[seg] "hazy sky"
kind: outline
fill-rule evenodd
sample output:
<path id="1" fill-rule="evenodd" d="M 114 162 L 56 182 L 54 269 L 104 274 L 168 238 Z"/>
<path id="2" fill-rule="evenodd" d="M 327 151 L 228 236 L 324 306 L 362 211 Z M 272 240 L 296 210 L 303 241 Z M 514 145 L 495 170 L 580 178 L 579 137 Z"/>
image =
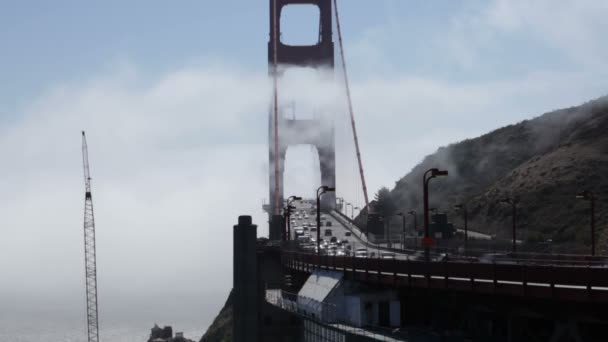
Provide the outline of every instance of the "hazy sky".
<path id="1" fill-rule="evenodd" d="M 41 297 L 84 298 L 82 223 L 84 193 L 81 164 L 80 129 L 88 132 L 97 229 L 100 306 L 136 294 L 154 294 L 168 298 L 174 293 L 216 297 L 218 303 L 231 286 L 231 228 L 240 214 L 252 214 L 264 234 L 267 228 L 261 206 L 267 194 L 267 114 L 270 92 L 267 74 L 268 4 L 264 0 L 192 1 L 105 1 L 94 4 L 77 1 L 0 1 L 0 193 L 0 299 Z M 608 1 L 501 0 L 466 1 L 340 0 L 347 57 L 370 195 L 383 185 L 389 186 L 435 148 L 555 109 L 577 104 L 608 93 Z M 296 73 L 282 88 L 284 100 L 290 92 L 303 91 L 308 95 L 297 108 L 309 108 L 318 96 L 335 108 L 338 134 L 339 192 L 355 203 L 362 203 L 354 173 L 354 155 L 348 139 L 344 98 L 338 88 L 327 91 L 314 80 Z M 309 147 L 298 147 L 288 152 L 286 193 L 312 194 L 315 183 L 314 158 Z M 317 23 L 306 8 L 292 10 L 282 35 L 295 43 L 314 36 Z"/>

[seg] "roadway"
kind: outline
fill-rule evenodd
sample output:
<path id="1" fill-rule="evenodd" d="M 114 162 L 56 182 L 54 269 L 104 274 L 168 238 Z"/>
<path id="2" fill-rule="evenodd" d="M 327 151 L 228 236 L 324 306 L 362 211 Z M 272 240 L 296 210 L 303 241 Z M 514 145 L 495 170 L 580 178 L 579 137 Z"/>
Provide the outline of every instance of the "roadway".
<path id="1" fill-rule="evenodd" d="M 357 249 L 366 249 L 368 257 L 376 257 L 382 254 L 392 258 L 405 259 L 414 257 L 418 258 L 422 257 L 420 251 L 389 249 L 385 246 L 372 244 L 368 241 L 363 233 L 353 224 L 335 211 L 331 213 L 321 213 L 321 240 L 329 242 L 332 237 L 339 241 L 347 241 L 336 249 L 342 252 L 337 255 L 352 255 Z M 316 244 L 316 204 L 313 200 L 293 201 L 292 205 L 296 208 L 291 216 L 291 239 L 296 240 L 298 231 L 311 238 L 312 242 Z M 322 250 L 323 255 L 327 252 L 329 243 Z M 326 230 L 331 230 L 331 235 L 326 235 Z"/>
<path id="2" fill-rule="evenodd" d="M 330 213 L 321 213 L 321 238 L 324 246 L 321 254 L 352 256 L 357 249 L 367 249 L 367 257 L 376 257 L 380 256 L 402 260 L 424 260 L 424 252 L 419 249 L 410 249 L 388 248 L 386 244 L 375 244 L 368 241 L 366 237 L 353 223 L 335 210 Z M 495 253 L 482 253 L 477 257 L 467 256 L 457 253 L 443 253 L 431 252 L 431 261 L 446 261 L 444 260 L 489 263 L 516 264 L 542 264 L 599 267 L 604 268 L 608 266 L 608 257 L 593 257 L 581 255 L 557 255 L 525 253 L 514 255 Z M 314 200 L 305 200 L 292 203 L 296 208 L 291 217 L 291 239 L 296 241 L 296 230 L 303 234 L 309 236 L 311 240 L 306 251 L 315 253 L 316 239 L 316 204 Z M 329 242 L 332 237 L 345 243 L 335 246 L 333 252 L 328 252 Z M 331 235 L 326 235 L 326 230 L 331 230 Z M 394 247 L 399 247 L 399 244 L 392 243 Z"/>
<path id="3" fill-rule="evenodd" d="M 302 229 L 303 234 L 309 236 L 316 243 L 317 234 L 316 229 L 316 204 L 312 203 L 308 200 L 303 200 L 292 203 L 296 208 L 291 216 L 291 239 L 296 240 L 296 231 Z M 345 246 L 349 244 L 351 252 L 359 248 L 365 247 L 362 241 L 357 237 L 350 230 L 345 227 L 343 223 L 334 216 L 327 213 L 321 213 L 321 240 L 329 242 L 332 237 L 335 237 L 337 241 L 346 241 Z M 327 230 L 331 230 L 331 235 L 325 235 Z"/>

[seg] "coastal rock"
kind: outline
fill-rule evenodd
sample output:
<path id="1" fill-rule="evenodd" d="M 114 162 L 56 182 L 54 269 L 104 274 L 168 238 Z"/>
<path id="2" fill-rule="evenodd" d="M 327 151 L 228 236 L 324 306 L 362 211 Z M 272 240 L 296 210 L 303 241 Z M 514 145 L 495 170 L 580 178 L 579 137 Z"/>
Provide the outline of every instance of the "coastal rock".
<path id="1" fill-rule="evenodd" d="M 233 296 L 233 292 L 231 291 L 225 304 L 218 315 L 213 322 L 204 335 L 199 342 L 232 342 L 232 316 Z"/>
<path id="2" fill-rule="evenodd" d="M 173 334 L 173 330 L 171 326 L 165 326 L 164 328 L 160 328 L 156 323 L 151 330 L 150 337 L 148 342 L 193 342 L 195 341 L 185 338 L 181 332 L 177 332 L 174 338 Z"/>

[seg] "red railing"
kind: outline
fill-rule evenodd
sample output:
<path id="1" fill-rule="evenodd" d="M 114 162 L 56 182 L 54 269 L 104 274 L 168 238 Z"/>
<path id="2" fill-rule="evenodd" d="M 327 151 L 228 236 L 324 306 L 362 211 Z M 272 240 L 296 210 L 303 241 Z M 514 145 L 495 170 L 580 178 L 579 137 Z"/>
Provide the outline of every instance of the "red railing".
<path id="1" fill-rule="evenodd" d="M 362 258 L 320 255 L 290 251 L 283 251 L 282 258 L 284 265 L 292 269 L 309 273 L 318 268 L 343 271 L 347 279 L 366 282 L 370 282 L 399 287 L 446 289 L 481 293 L 510 295 L 539 298 L 580 301 L 592 301 L 608 303 L 608 267 L 594 266 L 567 266 L 489 263 L 453 261 L 430 262 L 394 259 Z"/>

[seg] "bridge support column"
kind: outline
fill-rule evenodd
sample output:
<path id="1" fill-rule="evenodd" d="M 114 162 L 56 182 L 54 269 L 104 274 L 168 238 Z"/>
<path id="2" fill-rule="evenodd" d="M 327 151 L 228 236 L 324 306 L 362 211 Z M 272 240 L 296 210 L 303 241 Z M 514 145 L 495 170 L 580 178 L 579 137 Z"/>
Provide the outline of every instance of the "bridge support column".
<path id="1" fill-rule="evenodd" d="M 269 207 L 268 216 L 271 221 L 273 215 L 275 215 L 276 202 L 275 193 L 275 158 L 273 146 L 274 135 L 273 134 L 273 125 L 271 120 L 269 120 Z M 283 191 L 284 187 L 284 172 L 286 151 L 286 147 L 282 146 L 279 146 L 278 161 L 278 186 L 279 192 L 278 207 L 280 211 L 284 201 L 284 195 Z"/>
<path id="2" fill-rule="evenodd" d="M 269 240 L 274 241 L 281 241 L 283 237 L 285 224 L 284 221 L 283 217 L 280 215 L 272 215 L 269 232 Z"/>
<path id="3" fill-rule="evenodd" d="M 257 226 L 252 224 L 252 220 L 251 216 L 240 216 L 238 220 L 238 225 L 234 225 L 233 236 L 233 286 L 234 296 L 233 319 L 233 342 L 258 342 L 258 316 L 259 312 L 258 273 L 258 264 L 256 250 L 257 246 L 256 242 L 257 238 Z"/>
<path id="4" fill-rule="evenodd" d="M 332 0 L 269 0 L 270 17 L 270 40 L 268 44 L 268 52 L 269 74 L 274 77 L 281 77 L 288 68 L 301 67 L 323 68 L 333 72 L 334 66 L 334 44 L 332 40 L 333 30 Z M 335 143 L 333 119 L 325 117 L 314 119 L 286 119 L 280 108 L 277 119 L 278 145 L 275 148 L 275 115 L 274 111 L 269 111 L 269 145 L 270 185 L 269 218 L 277 214 L 277 207 L 282 206 L 284 193 L 283 180 L 285 155 L 288 147 L 298 145 L 311 145 L 317 148 L 319 155 L 322 185 L 335 188 Z M 316 44 L 308 46 L 291 46 L 281 41 L 281 14 L 284 7 L 293 5 L 312 5 L 319 8 L 319 40 Z M 335 208 L 335 193 L 328 193 L 321 202 L 323 211 L 329 211 Z M 283 99 L 279 97 L 279 108 Z M 275 71 L 275 64 L 281 67 Z M 278 197 L 275 192 L 278 185 Z"/>
<path id="5" fill-rule="evenodd" d="M 324 145 L 317 147 L 319 156 L 321 176 L 321 185 L 328 186 L 334 188 L 336 187 L 335 155 L 333 128 L 330 134 L 326 134 L 325 137 Z M 328 212 L 334 209 L 336 204 L 336 192 L 329 192 L 324 194 L 321 200 L 321 210 Z"/>

